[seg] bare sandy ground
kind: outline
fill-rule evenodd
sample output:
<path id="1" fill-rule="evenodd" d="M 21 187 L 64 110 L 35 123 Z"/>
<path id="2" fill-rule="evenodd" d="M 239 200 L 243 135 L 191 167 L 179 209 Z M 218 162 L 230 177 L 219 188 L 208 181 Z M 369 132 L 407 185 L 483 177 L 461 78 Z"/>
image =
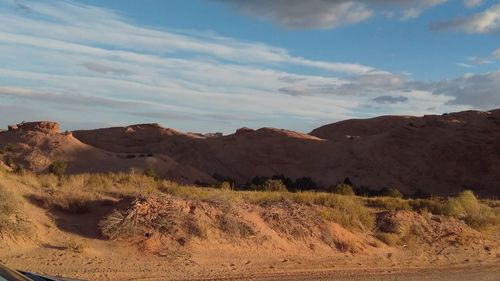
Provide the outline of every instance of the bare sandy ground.
<path id="1" fill-rule="evenodd" d="M 401 280 L 410 281 L 422 281 L 420 280 L 432 281 L 496 281 L 500 280 L 500 266 L 494 266 L 484 267 L 478 267 L 439 268 L 425 269 L 420 269 L 406 270 L 399 272 L 393 269 L 362 270 L 362 273 L 354 271 L 326 271 L 308 272 L 287 274 L 287 273 L 256 277 L 229 278 L 219 280 L 253 280 L 258 281 L 307 280 L 324 281 L 328 280 L 343 281 L 397 281 Z"/>

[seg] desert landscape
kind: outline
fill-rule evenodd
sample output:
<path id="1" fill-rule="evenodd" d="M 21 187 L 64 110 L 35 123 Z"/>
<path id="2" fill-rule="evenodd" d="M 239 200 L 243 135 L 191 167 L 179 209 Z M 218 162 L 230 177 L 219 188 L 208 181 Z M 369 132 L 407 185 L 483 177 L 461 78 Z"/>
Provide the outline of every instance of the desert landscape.
<path id="1" fill-rule="evenodd" d="M 161 281 L 165 280 L 348 281 L 500 281 L 500 2 L 496 0 L 170 0 L 0 0 L 0 281 Z"/>
<path id="2" fill-rule="evenodd" d="M 385 116 L 363 120 L 347 120 L 321 127 L 308 134 L 281 129 L 265 128 L 254 130 L 245 127 L 225 136 L 183 133 L 153 123 L 84 131 L 60 132 L 58 123 L 46 121 L 20 123 L 0 132 L 1 157 L 0 196 L 0 262 L 18 269 L 89 280 L 311 280 L 417 280 L 497 280 L 500 272 L 500 201 L 496 200 L 500 178 L 499 164 L 500 110 L 471 111 L 421 117 L 401 116 Z"/>

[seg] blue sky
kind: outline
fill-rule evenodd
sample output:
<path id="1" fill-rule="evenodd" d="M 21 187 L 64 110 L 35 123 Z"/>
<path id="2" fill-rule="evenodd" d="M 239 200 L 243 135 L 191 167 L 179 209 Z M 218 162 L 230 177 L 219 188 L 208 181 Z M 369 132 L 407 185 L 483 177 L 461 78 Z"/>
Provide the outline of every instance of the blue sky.
<path id="1" fill-rule="evenodd" d="M 500 1 L 394 0 L 359 1 L 337 0 L 262 0 L 102 1 L 93 0 L 65 1 L 0 0 L 0 126 L 27 120 L 51 119 L 60 122 L 65 129 L 89 128 L 155 122 L 184 131 L 220 131 L 228 133 L 242 126 L 258 128 L 264 126 L 287 128 L 306 132 L 320 125 L 349 118 L 363 118 L 388 114 L 419 115 L 473 109 L 486 110 L 500 107 Z"/>

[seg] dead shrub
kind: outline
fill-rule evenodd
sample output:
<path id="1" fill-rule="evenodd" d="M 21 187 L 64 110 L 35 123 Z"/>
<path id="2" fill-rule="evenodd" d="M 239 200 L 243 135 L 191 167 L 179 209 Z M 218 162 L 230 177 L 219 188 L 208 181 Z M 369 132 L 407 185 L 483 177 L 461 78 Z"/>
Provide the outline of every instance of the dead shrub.
<path id="1" fill-rule="evenodd" d="M 183 206 L 171 196 L 164 195 L 162 196 L 150 196 L 146 198 L 137 198 L 127 210 L 115 210 L 109 215 L 104 218 L 99 224 L 102 234 L 109 239 L 127 239 L 141 237 L 150 238 L 155 232 L 161 236 L 167 236 L 172 238 L 177 241 L 183 241 L 182 245 L 193 236 L 203 237 L 206 233 L 193 215 L 188 212 L 183 211 Z"/>
<path id="2" fill-rule="evenodd" d="M 290 238 L 298 239 L 312 236 L 314 231 L 323 225 L 323 221 L 318 217 L 316 212 L 306 206 L 286 201 L 284 202 L 278 203 L 266 206 L 261 215 L 263 219 L 273 230 Z"/>

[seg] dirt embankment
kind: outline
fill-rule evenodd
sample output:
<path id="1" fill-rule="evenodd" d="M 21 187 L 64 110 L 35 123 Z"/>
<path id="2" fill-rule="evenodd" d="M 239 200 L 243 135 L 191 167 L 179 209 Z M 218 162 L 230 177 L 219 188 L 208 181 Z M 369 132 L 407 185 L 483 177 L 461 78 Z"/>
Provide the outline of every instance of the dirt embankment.
<path id="1" fill-rule="evenodd" d="M 210 278 L 262 278 L 272 276 L 304 276 L 310 271 L 312 276 L 338 272 L 346 274 L 362 273 L 369 269 L 379 274 L 425 268 L 448 268 L 468 266 L 496 266 L 500 260 L 498 244 L 499 231 L 478 232 L 457 219 L 408 211 L 384 211 L 362 207 L 355 198 L 330 195 L 299 194 L 289 200 L 279 193 L 241 193 L 228 191 L 166 187 L 160 192 L 149 190 L 146 180 L 119 178 L 104 184 L 108 188 L 97 193 L 96 186 L 107 178 L 71 178 L 65 183 L 49 177 L 8 176 L 0 180 L 0 188 L 18 195 L 20 209 L 23 217 L 28 219 L 31 230 L 13 238 L 7 235 L 0 243 L 0 261 L 14 267 L 38 272 L 97 280 L 156 280 Z M 125 181 L 137 184 L 135 194 L 123 186 Z M 377 217 L 374 221 L 369 219 L 370 213 Z M 356 209 L 368 211 L 355 214 Z M 329 199 L 331 204 L 319 204 Z M 151 195 L 140 197 L 139 193 Z"/>

